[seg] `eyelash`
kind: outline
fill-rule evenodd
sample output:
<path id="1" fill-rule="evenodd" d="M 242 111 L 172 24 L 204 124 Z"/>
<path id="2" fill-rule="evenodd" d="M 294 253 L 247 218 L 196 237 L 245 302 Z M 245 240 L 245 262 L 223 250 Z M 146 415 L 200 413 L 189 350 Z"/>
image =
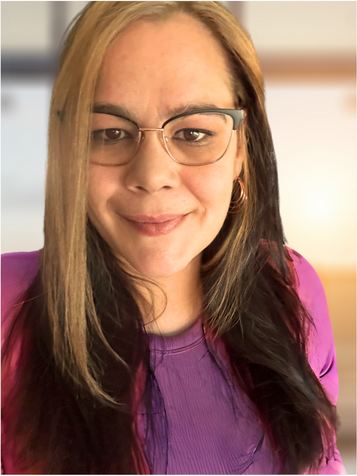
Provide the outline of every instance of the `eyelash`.
<path id="1" fill-rule="evenodd" d="M 176 133 L 186 131 L 201 133 L 206 135 L 207 136 L 212 137 L 214 134 L 210 131 L 202 129 L 195 129 L 185 128 L 176 132 Z"/>
<path id="2" fill-rule="evenodd" d="M 107 132 L 108 131 L 120 131 L 125 133 L 124 129 L 108 128 L 106 129 L 99 129 L 92 132 L 92 137 L 94 141 L 100 141 L 108 143 L 115 143 L 122 139 L 115 139 L 103 138 L 103 134 Z M 178 131 L 177 130 L 173 138 L 174 138 L 177 133 L 187 132 L 185 131 L 193 132 L 201 134 L 203 134 L 206 136 L 211 137 L 214 135 L 211 131 L 200 129 L 195 129 L 185 128 Z M 184 139 L 175 139 L 184 141 Z M 196 142 L 200 142 L 198 141 L 192 141 L 192 143 Z M 128 137 L 124 137 L 124 140 L 126 138 Z"/>
<path id="3" fill-rule="evenodd" d="M 103 137 L 104 134 L 108 131 L 117 131 L 126 132 L 122 129 L 111 128 L 108 128 L 104 129 L 99 129 L 92 132 L 92 137 L 94 141 L 100 141 L 106 143 L 114 143 L 118 142 L 118 139 L 112 139 Z"/>

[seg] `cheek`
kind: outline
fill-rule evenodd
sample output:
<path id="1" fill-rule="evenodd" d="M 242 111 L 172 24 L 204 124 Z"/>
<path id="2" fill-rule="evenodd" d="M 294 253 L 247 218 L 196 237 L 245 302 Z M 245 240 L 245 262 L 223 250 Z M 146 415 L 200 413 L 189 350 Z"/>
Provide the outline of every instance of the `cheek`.
<path id="1" fill-rule="evenodd" d="M 232 172 L 225 167 L 219 166 L 219 163 L 203 168 L 193 177 L 195 193 L 196 197 L 202 205 L 209 212 L 214 212 L 221 215 L 225 215 L 230 202 L 234 178 Z"/>
<path id="2" fill-rule="evenodd" d="M 118 201 L 121 192 L 120 190 L 118 173 L 113 172 L 112 168 L 97 167 L 93 167 L 89 174 L 87 201 L 87 212 L 88 216 L 95 227 L 104 240 L 109 244 L 113 245 L 112 238 L 115 227 L 115 223 L 112 218 L 111 205 L 114 196 Z"/>
<path id="3" fill-rule="evenodd" d="M 230 203 L 234 180 L 238 177 L 241 168 L 242 162 L 238 148 L 237 139 L 235 134 L 230 144 L 229 149 L 226 154 L 221 160 L 214 164 L 200 168 L 195 171 L 195 179 L 198 185 L 197 189 L 201 195 L 202 200 L 210 204 L 213 209 L 217 209 L 217 212 L 226 215 Z"/>
<path id="4" fill-rule="evenodd" d="M 119 177 L 115 176 L 118 174 L 113 174 L 113 171 L 102 167 L 93 167 L 90 171 L 89 175 L 87 201 L 89 209 L 93 212 L 96 210 L 103 210 L 106 206 L 111 196 L 118 193 Z"/>

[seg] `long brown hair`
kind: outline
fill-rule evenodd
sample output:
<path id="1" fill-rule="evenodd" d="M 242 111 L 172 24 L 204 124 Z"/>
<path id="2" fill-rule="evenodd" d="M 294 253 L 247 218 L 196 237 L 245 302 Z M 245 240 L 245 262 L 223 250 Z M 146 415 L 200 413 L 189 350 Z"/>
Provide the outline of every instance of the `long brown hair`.
<path id="1" fill-rule="evenodd" d="M 39 467 L 46 473 L 139 473 L 147 470 L 140 451 L 133 415 L 140 393 L 136 393 L 135 378 L 147 362 L 148 350 L 142 326 L 142 310 L 151 308 L 138 293 L 134 283 L 143 279 L 122 270 L 108 248 L 88 219 L 86 207 L 90 134 L 90 120 L 95 90 L 103 57 L 110 43 L 129 24 L 143 18 L 161 22 L 176 12 L 186 13 L 204 25 L 224 48 L 231 67 L 231 84 L 237 107 L 246 109 L 249 117 L 239 132 L 245 151 L 241 176 L 248 199 L 236 213 L 229 213 L 219 234 L 203 254 L 201 273 L 206 324 L 214 337 L 222 337 L 231 357 L 237 380 L 255 404 L 281 464 L 282 472 L 299 472 L 318 466 L 324 449 L 324 440 L 331 441 L 334 424 L 333 409 L 316 377 L 312 373 L 306 358 L 307 326 L 310 320 L 293 287 L 293 277 L 289 268 L 279 210 L 278 185 L 274 149 L 265 111 L 263 83 L 258 60 L 250 38 L 233 16 L 218 2 L 155 1 L 151 2 L 90 2 L 76 19 L 66 39 L 51 102 L 44 230 L 45 244 L 41 254 L 39 272 L 24 297 L 25 301 L 8 335 L 3 353 L 6 365 L 17 338 L 26 336 L 11 405 L 17 410 L 11 425 L 13 438 L 20 442 L 18 454 L 25 469 Z M 233 188 L 232 205 L 240 192 L 238 181 Z"/>

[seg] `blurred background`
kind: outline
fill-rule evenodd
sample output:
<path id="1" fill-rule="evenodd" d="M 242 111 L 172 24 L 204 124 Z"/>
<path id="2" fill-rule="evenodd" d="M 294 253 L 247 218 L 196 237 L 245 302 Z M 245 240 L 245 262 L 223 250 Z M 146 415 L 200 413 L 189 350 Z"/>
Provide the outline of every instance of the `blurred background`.
<path id="1" fill-rule="evenodd" d="M 338 434 L 338 446 L 349 474 L 356 474 L 356 208 L 356 2 L 344 1 L 248 1 L 244 2 L 223 2 L 240 21 L 250 34 L 257 50 L 265 80 L 267 110 L 276 149 L 280 182 L 281 212 L 288 245 L 299 252 L 315 267 L 325 287 L 334 331 L 340 380 L 340 393 L 338 407 L 341 424 Z M 2 252 L 35 250 L 43 246 L 43 221 L 46 160 L 47 124 L 51 91 L 63 33 L 70 22 L 87 2 L 75 1 L 2 1 L 1 6 L 2 87 L 1 153 L 2 157 Z"/>

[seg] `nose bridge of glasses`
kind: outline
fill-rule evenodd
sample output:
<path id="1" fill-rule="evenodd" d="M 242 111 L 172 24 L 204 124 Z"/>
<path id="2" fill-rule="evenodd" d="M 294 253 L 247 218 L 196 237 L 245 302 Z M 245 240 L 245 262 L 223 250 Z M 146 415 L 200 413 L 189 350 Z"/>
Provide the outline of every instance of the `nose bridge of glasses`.
<path id="1" fill-rule="evenodd" d="M 161 132 L 160 136 L 160 141 L 167 153 L 168 152 L 166 143 L 167 141 L 167 137 L 166 137 L 164 132 L 164 128 L 140 128 L 138 129 L 139 135 L 136 152 L 137 152 L 141 144 L 145 138 L 145 133 L 148 132 Z"/>
<path id="2" fill-rule="evenodd" d="M 139 133 L 139 145 L 145 138 L 145 132 L 153 132 L 158 131 L 156 132 L 161 132 L 161 136 L 163 140 L 164 146 L 166 142 L 165 138 L 166 139 L 167 139 L 164 132 L 164 128 L 140 128 L 138 129 Z"/>
<path id="3" fill-rule="evenodd" d="M 164 129 L 162 128 L 139 128 L 138 131 L 139 131 L 140 139 L 141 139 L 140 141 L 144 139 L 145 137 L 145 132 L 156 131 L 163 133 L 161 134 L 164 138 Z"/>
<path id="4" fill-rule="evenodd" d="M 148 131 L 164 131 L 164 129 L 162 128 L 139 128 L 139 131 L 143 132 Z"/>

